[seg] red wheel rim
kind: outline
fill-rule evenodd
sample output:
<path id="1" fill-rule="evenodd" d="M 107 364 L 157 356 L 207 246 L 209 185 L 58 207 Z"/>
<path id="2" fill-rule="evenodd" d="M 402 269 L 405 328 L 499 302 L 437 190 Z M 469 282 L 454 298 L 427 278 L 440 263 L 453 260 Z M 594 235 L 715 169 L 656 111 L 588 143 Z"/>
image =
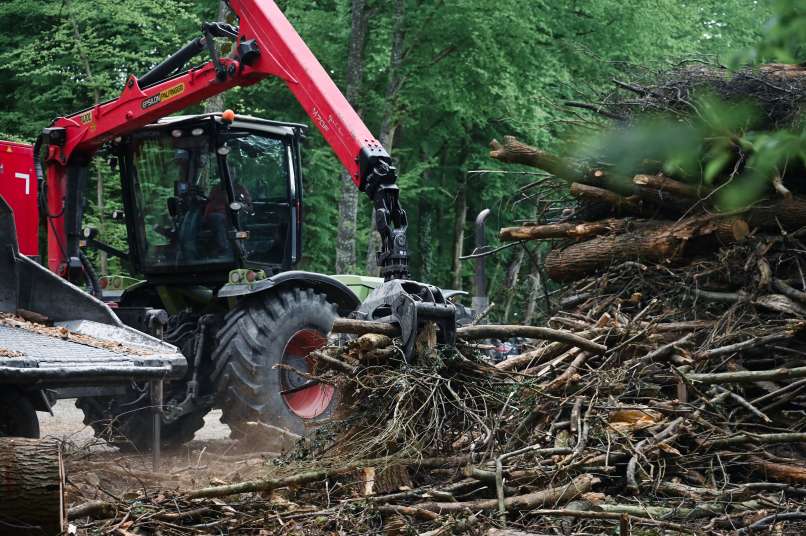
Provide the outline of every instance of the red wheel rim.
<path id="1" fill-rule="evenodd" d="M 314 384 L 297 390 L 293 389 L 309 381 L 290 371 L 284 370 L 281 373 L 281 383 L 284 391 L 291 391 L 283 394 L 284 401 L 290 410 L 296 415 L 304 419 L 311 419 L 323 414 L 332 401 L 334 394 L 334 386 L 326 384 Z M 326 345 L 328 339 L 321 333 L 312 329 L 303 329 L 294 334 L 288 342 L 284 351 L 282 362 L 304 372 L 312 372 L 316 361 L 308 356 L 311 352 Z"/>

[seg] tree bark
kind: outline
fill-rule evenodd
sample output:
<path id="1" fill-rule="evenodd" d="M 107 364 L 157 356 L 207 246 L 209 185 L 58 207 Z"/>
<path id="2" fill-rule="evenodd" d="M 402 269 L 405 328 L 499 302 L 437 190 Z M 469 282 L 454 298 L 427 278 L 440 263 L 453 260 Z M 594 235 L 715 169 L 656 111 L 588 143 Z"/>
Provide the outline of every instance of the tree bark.
<path id="1" fill-rule="evenodd" d="M 462 290 L 462 262 L 460 258 L 462 255 L 464 239 L 466 216 L 467 218 L 467 204 L 466 179 L 457 182 L 458 191 L 454 206 L 455 210 L 454 215 L 454 230 L 452 277 L 453 290 Z"/>
<path id="2" fill-rule="evenodd" d="M 545 171 L 559 178 L 575 182 L 582 182 L 583 175 L 580 171 L 560 157 L 523 143 L 512 136 L 505 136 L 502 143 L 495 139 L 490 142 L 491 150 L 490 157 L 506 163 L 515 163 L 537 168 Z"/>
<path id="3" fill-rule="evenodd" d="M 789 231 L 794 231 L 806 226 L 806 200 L 802 197 L 794 197 L 790 198 L 785 198 L 773 203 L 766 202 L 762 205 L 750 208 L 744 216 L 751 227 L 757 227 L 776 230 L 780 228 Z"/>
<path id="4" fill-rule="evenodd" d="M 344 171 L 341 175 L 341 190 L 339 204 L 339 218 L 337 235 L 335 269 L 337 274 L 356 272 L 356 229 L 358 198 L 358 192 L 352 178 Z M 366 8 L 366 0 L 352 0 L 352 23 L 347 64 L 347 72 L 345 92 L 345 97 L 359 113 L 357 102 L 363 78 L 363 55 L 367 38 L 369 14 Z"/>
<path id="5" fill-rule="evenodd" d="M 600 236 L 584 242 L 574 244 L 564 249 L 551 251 L 546 259 L 545 266 L 549 276 L 556 281 L 576 280 L 614 262 L 622 262 L 630 260 L 644 260 L 659 262 L 684 258 L 690 244 L 704 237 L 712 238 L 711 243 L 715 245 L 735 243 L 745 238 L 750 231 L 746 222 L 739 218 L 713 218 L 693 217 L 672 224 L 661 222 L 654 228 L 612 236 Z"/>
<path id="6" fill-rule="evenodd" d="M 501 228 L 499 236 L 502 241 L 569 238 L 583 238 L 606 234 L 620 234 L 628 229 L 629 220 L 608 219 L 596 222 L 570 223 L 560 223 L 519 227 Z"/>
<path id="7" fill-rule="evenodd" d="M 64 529 L 65 512 L 64 497 L 64 471 L 59 442 L 52 440 L 46 440 L 15 438 L 0 438 L 0 474 L 2 478 L 0 482 L 0 533 L 20 535 L 59 535 Z"/>

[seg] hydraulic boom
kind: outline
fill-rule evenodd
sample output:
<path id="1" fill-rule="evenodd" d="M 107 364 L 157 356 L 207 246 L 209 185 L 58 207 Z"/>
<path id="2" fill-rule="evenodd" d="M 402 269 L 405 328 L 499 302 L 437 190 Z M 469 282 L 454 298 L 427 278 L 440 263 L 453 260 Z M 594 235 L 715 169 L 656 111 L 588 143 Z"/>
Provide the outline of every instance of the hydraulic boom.
<path id="1" fill-rule="evenodd" d="M 408 279 L 407 222 L 406 213 L 400 206 L 396 171 L 387 152 L 371 133 L 273 0 L 230 0 L 229 6 L 239 19 L 239 27 L 218 23 L 204 23 L 202 34 L 140 78 L 130 75 L 119 97 L 55 121 L 50 128 L 45 129 L 36 147 L 46 147 L 47 177 L 38 164 L 37 173 L 46 190 L 46 215 L 48 222 L 48 256 L 50 269 L 61 274 L 79 266 L 78 249 L 82 211 L 81 197 L 86 179 L 87 162 L 104 143 L 137 130 L 148 124 L 234 87 L 254 84 L 269 76 L 282 79 L 330 145 L 358 188 L 372 199 L 375 210 L 375 221 L 382 240 L 378 263 L 386 280 Z M 220 57 L 214 41 L 216 37 L 233 39 L 232 54 Z M 211 59 L 199 67 L 185 67 L 192 58 L 206 49 Z"/>

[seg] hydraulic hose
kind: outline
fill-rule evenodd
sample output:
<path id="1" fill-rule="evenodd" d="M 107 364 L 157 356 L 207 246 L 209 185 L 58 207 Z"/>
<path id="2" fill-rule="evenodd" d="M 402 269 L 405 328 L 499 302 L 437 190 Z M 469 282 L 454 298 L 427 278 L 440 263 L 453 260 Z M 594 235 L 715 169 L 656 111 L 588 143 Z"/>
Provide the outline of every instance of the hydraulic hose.
<path id="1" fill-rule="evenodd" d="M 87 283 L 90 289 L 90 293 L 96 298 L 101 299 L 103 295 L 98 276 L 91 262 L 84 252 L 80 248 L 78 254 Z"/>

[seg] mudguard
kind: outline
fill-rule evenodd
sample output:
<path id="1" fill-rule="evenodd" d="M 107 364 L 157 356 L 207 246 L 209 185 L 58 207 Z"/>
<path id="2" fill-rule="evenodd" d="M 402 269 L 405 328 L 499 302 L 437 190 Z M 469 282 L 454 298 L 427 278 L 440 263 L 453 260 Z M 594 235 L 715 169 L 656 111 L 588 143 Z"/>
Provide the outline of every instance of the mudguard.
<path id="1" fill-rule="evenodd" d="M 245 296 L 265 292 L 271 290 L 279 290 L 291 287 L 298 287 L 311 288 L 326 295 L 328 299 L 337 305 L 340 316 L 347 316 L 359 307 L 361 301 L 358 296 L 347 286 L 333 277 L 322 274 L 303 271 L 287 271 L 265 279 L 257 280 L 251 283 L 227 284 L 218 291 L 218 298 L 227 298 Z"/>

